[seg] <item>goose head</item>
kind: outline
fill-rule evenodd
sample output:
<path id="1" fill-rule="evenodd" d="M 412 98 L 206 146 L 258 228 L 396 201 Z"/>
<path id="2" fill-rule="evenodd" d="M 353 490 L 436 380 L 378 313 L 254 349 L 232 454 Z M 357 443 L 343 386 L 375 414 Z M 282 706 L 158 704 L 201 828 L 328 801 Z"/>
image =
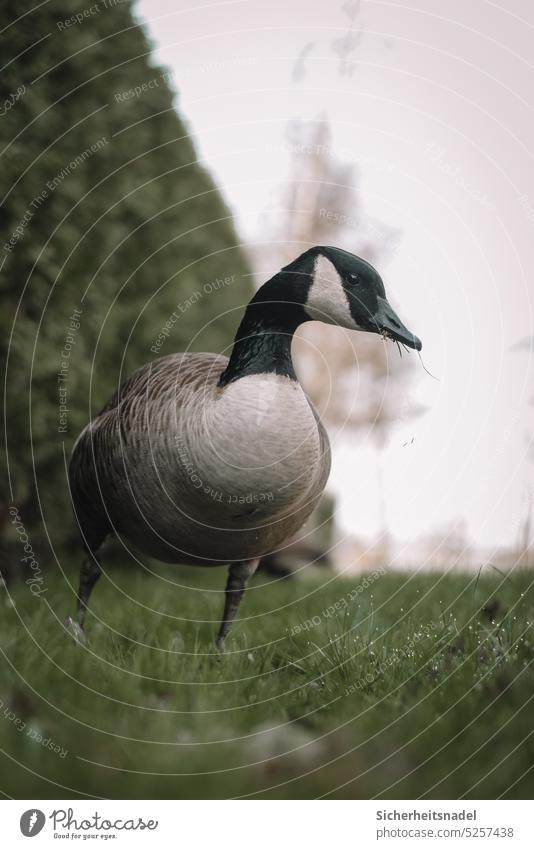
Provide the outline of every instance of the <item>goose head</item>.
<path id="1" fill-rule="evenodd" d="M 380 275 L 372 265 L 361 258 L 341 249 L 327 246 L 315 248 L 300 257 L 284 270 L 297 275 L 302 274 L 307 278 L 307 284 L 301 294 L 305 295 L 302 305 L 306 316 L 312 319 L 354 330 L 371 332 L 396 341 L 418 351 L 422 349 L 422 342 L 403 323 L 387 299 L 384 284 Z"/>
<path id="2" fill-rule="evenodd" d="M 304 322 L 316 320 L 354 330 L 371 332 L 396 341 L 418 351 L 422 349 L 422 343 L 402 322 L 387 299 L 383 282 L 375 268 L 363 259 L 336 247 L 318 246 L 309 249 L 261 286 L 250 302 L 238 329 L 228 365 L 219 378 L 219 385 L 224 386 L 244 376 L 272 372 L 296 378 L 291 358 L 291 341 L 295 330 Z"/>

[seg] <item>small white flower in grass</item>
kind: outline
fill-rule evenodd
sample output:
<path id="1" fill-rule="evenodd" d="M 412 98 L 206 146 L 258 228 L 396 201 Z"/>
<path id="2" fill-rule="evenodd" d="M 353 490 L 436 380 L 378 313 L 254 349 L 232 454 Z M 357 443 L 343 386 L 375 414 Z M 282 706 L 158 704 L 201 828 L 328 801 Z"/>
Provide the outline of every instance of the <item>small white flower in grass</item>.
<path id="1" fill-rule="evenodd" d="M 41 742 L 43 736 L 43 732 L 42 728 L 37 721 L 33 721 L 27 725 L 26 732 L 27 735 L 32 742 L 37 744 Z"/>
<path id="2" fill-rule="evenodd" d="M 185 642 L 183 637 L 181 633 L 177 631 L 172 633 L 171 638 L 169 644 L 169 649 L 171 652 L 179 654 L 183 652 L 185 648 Z"/>

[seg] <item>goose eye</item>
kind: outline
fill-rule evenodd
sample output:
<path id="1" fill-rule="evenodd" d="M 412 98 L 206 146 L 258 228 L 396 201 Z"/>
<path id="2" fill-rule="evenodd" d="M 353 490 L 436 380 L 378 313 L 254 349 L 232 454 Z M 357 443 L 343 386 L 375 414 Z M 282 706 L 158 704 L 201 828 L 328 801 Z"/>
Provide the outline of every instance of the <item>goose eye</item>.
<path id="1" fill-rule="evenodd" d="M 353 273 L 349 273 L 349 276 L 350 282 L 355 284 L 358 283 L 359 278 L 357 274 Z"/>

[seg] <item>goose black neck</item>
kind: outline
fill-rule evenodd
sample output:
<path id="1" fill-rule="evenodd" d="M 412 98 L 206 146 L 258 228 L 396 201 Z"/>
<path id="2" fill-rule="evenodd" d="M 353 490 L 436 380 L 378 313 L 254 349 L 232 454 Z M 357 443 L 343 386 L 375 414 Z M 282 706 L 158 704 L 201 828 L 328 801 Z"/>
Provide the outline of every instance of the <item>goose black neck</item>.
<path id="1" fill-rule="evenodd" d="M 275 373 L 296 380 L 291 354 L 291 348 L 293 335 L 298 326 L 309 319 L 302 306 L 301 297 L 296 301 L 287 300 L 289 296 L 303 293 L 295 291 L 292 278 L 280 273 L 261 288 L 249 304 L 237 332 L 228 365 L 219 378 L 219 385 L 224 386 L 245 376 Z"/>

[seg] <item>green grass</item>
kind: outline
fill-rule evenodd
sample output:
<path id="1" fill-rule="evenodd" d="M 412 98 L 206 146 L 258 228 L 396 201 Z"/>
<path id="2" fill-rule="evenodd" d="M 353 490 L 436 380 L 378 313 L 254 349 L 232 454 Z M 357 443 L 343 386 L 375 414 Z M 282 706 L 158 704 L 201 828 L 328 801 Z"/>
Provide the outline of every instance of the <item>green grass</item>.
<path id="1" fill-rule="evenodd" d="M 349 580 L 310 569 L 294 580 L 270 581 L 260 574 L 252 583 L 223 657 L 214 655 L 211 645 L 222 601 L 225 570 L 159 569 L 155 575 L 116 569 L 96 587 L 87 624 L 89 646 L 80 648 L 66 634 L 62 620 L 73 608 L 73 591 L 66 578 L 47 579 L 45 600 L 32 597 L 24 584 L 1 596 L 0 644 L 4 658 L 0 687 L 0 738 L 3 793 L 16 798 L 74 798 L 88 796 L 120 798 L 334 797 L 341 798 L 530 798 L 534 788 L 533 574 L 526 571 L 507 577 L 488 568 L 480 577 L 464 574 L 386 574 L 358 593 L 363 575 Z M 340 600 L 335 616 L 322 613 Z"/>

